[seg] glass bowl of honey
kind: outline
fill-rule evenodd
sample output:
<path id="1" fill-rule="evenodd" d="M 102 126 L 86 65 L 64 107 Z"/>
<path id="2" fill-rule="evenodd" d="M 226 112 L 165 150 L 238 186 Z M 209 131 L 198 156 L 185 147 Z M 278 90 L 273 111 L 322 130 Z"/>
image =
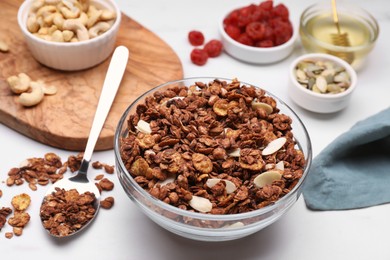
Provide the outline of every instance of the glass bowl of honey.
<path id="1" fill-rule="evenodd" d="M 338 57 L 351 64 L 354 69 L 358 70 L 362 67 L 367 56 L 374 47 L 379 34 L 379 26 L 375 18 L 367 11 L 355 5 L 350 5 L 341 2 L 337 3 L 336 13 L 339 23 L 335 22 L 335 11 L 332 7 L 331 1 L 311 5 L 305 9 L 300 18 L 300 27 L 299 31 L 302 44 L 305 50 L 310 53 L 327 53 Z"/>

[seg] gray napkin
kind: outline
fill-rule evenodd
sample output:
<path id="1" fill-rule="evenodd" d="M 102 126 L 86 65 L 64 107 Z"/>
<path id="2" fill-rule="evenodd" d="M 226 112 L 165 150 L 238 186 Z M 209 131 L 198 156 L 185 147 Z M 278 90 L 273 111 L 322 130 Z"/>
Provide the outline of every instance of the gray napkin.
<path id="1" fill-rule="evenodd" d="M 382 204 L 390 202 L 390 107 L 370 117 L 357 123 L 348 131 L 338 137 L 314 158 L 310 172 L 303 186 L 303 194 L 305 201 L 307 207 L 314 210 L 339 210 L 361 208 Z"/>

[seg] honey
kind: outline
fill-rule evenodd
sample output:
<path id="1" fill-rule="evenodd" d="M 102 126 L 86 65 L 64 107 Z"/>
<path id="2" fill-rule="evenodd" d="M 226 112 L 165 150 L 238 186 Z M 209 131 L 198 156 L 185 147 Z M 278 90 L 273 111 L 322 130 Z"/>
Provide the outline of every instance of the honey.
<path id="1" fill-rule="evenodd" d="M 375 20 L 373 22 L 371 16 L 365 17 L 354 13 L 342 12 L 338 13 L 341 33 L 347 33 L 348 40 L 350 46 L 337 46 L 331 36 L 338 33 L 337 28 L 333 20 L 331 10 L 318 10 L 314 12 L 304 12 L 301 18 L 300 31 L 301 41 L 304 48 L 309 52 L 318 52 L 331 54 L 343 59 L 350 63 L 356 69 L 361 67 L 364 59 L 372 49 L 378 33 L 378 26 Z"/>

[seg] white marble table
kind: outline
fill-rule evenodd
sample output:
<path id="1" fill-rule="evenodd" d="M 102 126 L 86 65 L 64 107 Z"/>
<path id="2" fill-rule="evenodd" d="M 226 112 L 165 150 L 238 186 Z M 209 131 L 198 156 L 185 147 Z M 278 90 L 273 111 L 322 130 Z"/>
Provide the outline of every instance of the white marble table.
<path id="1" fill-rule="evenodd" d="M 39 203 L 45 188 L 32 193 L 25 186 L 8 189 L 4 182 L 9 169 L 17 165 L 25 158 L 43 156 L 46 152 L 53 151 L 65 158 L 74 153 L 53 148 L 34 141 L 0 124 L 0 188 L 5 192 L 0 201 L 0 206 L 9 206 L 10 197 L 26 190 L 34 199 L 29 211 L 33 218 L 20 237 L 14 237 L 9 240 L 4 237 L 4 233 L 10 230 L 5 228 L 0 232 L 0 259 L 7 259 L 217 259 L 341 259 L 390 259 L 389 239 L 390 225 L 390 204 L 363 209 L 333 212 L 313 212 L 306 208 L 302 196 L 288 213 L 271 226 L 249 237 L 234 241 L 219 243 L 208 243 L 189 240 L 179 237 L 164 230 L 145 217 L 128 198 L 122 189 L 116 176 L 111 176 L 116 186 L 112 194 L 116 199 L 116 205 L 110 210 L 101 210 L 95 222 L 82 235 L 66 240 L 57 241 L 50 238 L 41 227 L 38 219 Z M 390 88 L 389 84 L 390 60 L 390 2 L 386 0 L 348 0 L 365 8 L 376 17 L 380 26 L 380 35 L 376 47 L 370 55 L 365 68 L 358 72 L 359 84 L 350 104 L 346 109 L 338 113 L 327 115 L 320 115 L 306 111 L 296 106 L 287 95 L 287 74 L 289 65 L 293 59 L 302 53 L 299 43 L 293 54 L 282 62 L 267 66 L 257 66 L 242 63 L 225 54 L 208 62 L 206 66 L 200 67 L 194 65 L 190 62 L 189 55 L 191 48 L 187 41 L 187 33 L 194 28 L 203 31 L 207 39 L 218 38 L 217 23 L 223 12 L 237 6 L 251 3 L 254 1 L 212 0 L 185 1 L 175 0 L 117 0 L 122 11 L 155 33 L 165 41 L 176 51 L 182 62 L 185 77 L 200 76 L 237 77 L 243 81 L 259 85 L 279 96 L 294 108 L 305 124 L 311 136 L 314 154 L 318 154 L 324 147 L 340 134 L 348 130 L 354 123 L 390 106 Z M 293 19 L 297 19 L 305 7 L 316 1 L 314 0 L 286 1 Z M 114 164 L 114 151 L 96 152 L 92 159 Z"/>

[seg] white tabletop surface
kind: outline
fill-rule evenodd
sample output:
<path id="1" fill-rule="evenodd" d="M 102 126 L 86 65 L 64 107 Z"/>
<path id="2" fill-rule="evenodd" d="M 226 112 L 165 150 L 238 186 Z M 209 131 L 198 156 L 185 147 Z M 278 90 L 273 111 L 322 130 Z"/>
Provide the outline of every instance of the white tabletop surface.
<path id="1" fill-rule="evenodd" d="M 65 158 L 74 153 L 50 147 L 30 139 L 0 124 L 0 187 L 4 194 L 0 201 L 0 206 L 10 206 L 11 197 L 24 191 L 30 193 L 33 201 L 28 211 L 31 216 L 31 221 L 26 227 L 22 236 L 6 240 L 4 233 L 11 230 L 7 224 L 0 233 L 0 259 L 7 259 L 217 259 L 390 259 L 389 237 L 390 227 L 390 205 L 383 205 L 364 209 L 332 212 L 314 212 L 306 209 L 302 195 L 289 212 L 274 224 L 255 234 L 245 238 L 228 242 L 210 243 L 195 241 L 180 237 L 162 229 L 144 216 L 127 196 L 120 185 L 116 175 L 109 176 L 115 183 L 115 188 L 110 194 L 116 198 L 116 205 L 110 210 L 100 210 L 95 222 L 80 235 L 67 239 L 58 241 L 49 237 L 41 226 L 38 215 L 40 201 L 45 191 L 43 186 L 33 193 L 26 185 L 9 188 L 4 183 L 9 169 L 17 165 L 24 159 L 32 157 L 41 157 L 48 152 L 54 152 Z M 365 8 L 375 16 L 380 26 L 380 35 L 376 46 L 368 58 L 366 67 L 358 72 L 359 83 L 349 106 L 341 112 L 325 115 L 308 112 L 296 106 L 287 95 L 287 74 L 289 65 L 293 59 L 303 53 L 299 43 L 293 54 L 281 62 L 267 66 L 251 65 L 240 62 L 225 54 L 217 58 L 209 60 L 207 64 L 201 67 L 193 65 L 188 57 L 192 48 L 187 41 L 187 35 L 190 30 L 196 29 L 204 32 L 206 39 L 218 38 L 217 23 L 224 10 L 254 2 L 249 0 L 201 0 L 193 1 L 171 0 L 147 0 L 143 1 L 125 0 L 118 0 L 121 10 L 126 14 L 156 34 L 172 47 L 181 60 L 185 77 L 198 76 L 214 76 L 230 78 L 237 77 L 242 81 L 258 85 L 272 92 L 287 102 L 299 115 L 305 124 L 311 136 L 314 156 L 339 135 L 347 130 L 356 122 L 387 108 L 390 103 L 390 88 L 389 84 L 390 56 L 390 0 L 358 0 L 350 1 Z M 301 11 L 316 0 L 304 0 L 296 1 L 286 0 L 292 19 L 298 19 Z M 92 160 L 114 164 L 114 155 L 111 151 L 95 152 Z"/>

